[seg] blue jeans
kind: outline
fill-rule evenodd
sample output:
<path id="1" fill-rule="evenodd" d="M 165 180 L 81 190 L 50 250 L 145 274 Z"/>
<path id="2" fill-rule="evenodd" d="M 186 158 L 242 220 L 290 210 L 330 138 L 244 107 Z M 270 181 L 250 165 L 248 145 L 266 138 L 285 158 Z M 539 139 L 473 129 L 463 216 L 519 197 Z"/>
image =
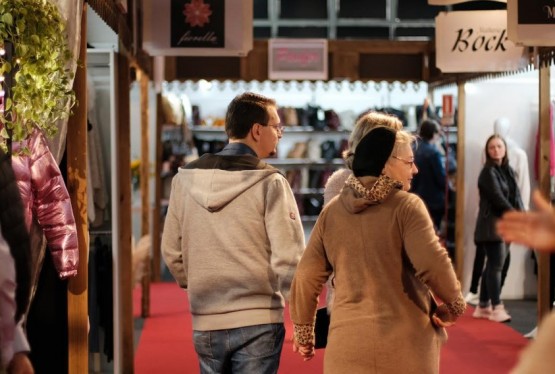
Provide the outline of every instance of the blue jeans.
<path id="1" fill-rule="evenodd" d="M 250 374 L 255 373 L 265 374 L 277 373 L 285 334 L 284 323 L 256 325 L 232 329 L 208 331 L 193 331 L 193 341 L 199 360 L 201 374 L 240 373 Z"/>
<path id="2" fill-rule="evenodd" d="M 482 277 L 479 299 L 479 305 L 482 307 L 486 307 L 491 300 L 492 307 L 501 304 L 500 298 L 502 278 L 503 265 L 508 252 L 508 246 L 502 242 L 492 242 L 490 243 L 477 243 L 477 246 L 481 246 L 485 252 L 487 261 Z"/>

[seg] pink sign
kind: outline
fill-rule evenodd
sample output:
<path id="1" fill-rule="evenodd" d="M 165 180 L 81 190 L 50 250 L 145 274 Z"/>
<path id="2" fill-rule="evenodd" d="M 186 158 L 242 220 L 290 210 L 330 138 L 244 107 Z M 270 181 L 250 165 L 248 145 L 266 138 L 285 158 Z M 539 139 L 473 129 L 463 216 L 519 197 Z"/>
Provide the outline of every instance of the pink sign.
<path id="1" fill-rule="evenodd" d="M 269 54 L 269 78 L 273 80 L 286 79 L 305 80 L 328 80 L 328 74 L 327 39 L 270 39 L 268 48 Z"/>

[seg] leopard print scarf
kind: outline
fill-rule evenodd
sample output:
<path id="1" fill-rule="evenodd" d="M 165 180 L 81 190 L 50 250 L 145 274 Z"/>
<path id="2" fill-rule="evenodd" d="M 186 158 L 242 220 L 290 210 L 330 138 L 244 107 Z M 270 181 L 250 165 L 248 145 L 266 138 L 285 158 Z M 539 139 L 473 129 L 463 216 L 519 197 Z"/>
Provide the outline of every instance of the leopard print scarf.
<path id="1" fill-rule="evenodd" d="M 402 183 L 391 178 L 385 175 L 380 175 L 373 186 L 368 190 L 354 175 L 350 175 L 345 184 L 351 188 L 361 197 L 367 200 L 372 204 L 379 204 L 386 198 L 393 189 L 402 189 L 403 185 Z"/>

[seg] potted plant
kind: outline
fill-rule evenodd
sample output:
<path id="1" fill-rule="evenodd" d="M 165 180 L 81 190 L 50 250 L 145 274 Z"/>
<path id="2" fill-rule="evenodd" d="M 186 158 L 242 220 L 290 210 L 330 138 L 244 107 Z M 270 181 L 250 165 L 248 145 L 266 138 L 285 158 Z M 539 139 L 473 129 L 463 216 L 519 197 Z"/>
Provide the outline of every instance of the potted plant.
<path id="1" fill-rule="evenodd" d="M 5 92 L 9 94 L 4 101 L 4 111 L 0 113 L 0 146 L 7 152 L 12 141 L 19 141 L 27 139 L 36 126 L 48 136 L 53 136 L 57 131 L 56 120 L 68 118 L 71 107 L 77 102 L 72 88 L 73 74 L 68 68 L 72 56 L 67 44 L 64 21 L 56 5 L 46 0 L 0 0 L 0 50 L 7 52 L 0 55 L 0 76 L 4 77 L 3 85 L 10 83 Z"/>

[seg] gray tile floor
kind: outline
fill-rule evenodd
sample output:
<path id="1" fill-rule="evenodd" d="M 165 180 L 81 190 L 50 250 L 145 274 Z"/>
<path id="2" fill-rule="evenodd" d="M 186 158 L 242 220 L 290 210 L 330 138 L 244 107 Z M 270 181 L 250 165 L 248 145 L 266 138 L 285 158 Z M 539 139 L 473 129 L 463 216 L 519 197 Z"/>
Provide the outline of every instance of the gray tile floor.
<path id="1" fill-rule="evenodd" d="M 537 320 L 537 300 L 533 299 L 527 299 L 525 300 L 503 300 L 505 306 L 512 318 L 511 322 L 507 324 L 509 326 L 524 335 L 531 331 L 536 326 Z"/>

